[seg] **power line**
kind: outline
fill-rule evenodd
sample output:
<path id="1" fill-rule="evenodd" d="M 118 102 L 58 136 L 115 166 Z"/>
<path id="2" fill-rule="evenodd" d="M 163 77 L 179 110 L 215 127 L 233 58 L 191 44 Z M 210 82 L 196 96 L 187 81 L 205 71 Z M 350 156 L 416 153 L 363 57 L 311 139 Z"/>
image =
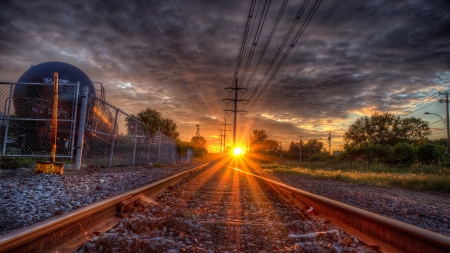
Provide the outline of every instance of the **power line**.
<path id="1" fill-rule="evenodd" d="M 311 11 L 307 17 L 305 21 L 288 49 L 272 74 L 269 80 L 268 80 L 263 88 L 256 98 L 250 106 L 250 107 L 253 106 L 263 93 L 271 82 L 278 71 L 297 42 L 298 40 L 301 36 L 312 18 L 319 7 L 322 1 L 323 0 L 318 0 L 314 5 Z"/>
<path id="2" fill-rule="evenodd" d="M 250 101 L 252 98 L 255 94 L 268 75 L 273 66 L 278 58 L 282 51 L 282 50 L 290 37 L 303 14 L 310 0 L 305 0 L 293 23 L 287 33 L 282 42 L 275 55 L 264 74 L 264 75 L 258 83 L 256 87 L 252 93 L 249 98 Z"/>
<path id="3" fill-rule="evenodd" d="M 259 40 L 263 26 L 267 16 L 268 10 L 270 6 L 271 0 L 266 0 L 265 3 L 260 19 L 253 43 L 247 61 L 241 80 L 241 84 L 243 84 L 248 70 L 250 64 L 257 44 Z M 252 27 L 251 31 L 252 29 L 253 31 L 253 25 Z"/>
<path id="4" fill-rule="evenodd" d="M 437 120 L 437 121 L 431 123 L 428 125 L 432 125 L 438 123 L 442 123 L 442 121 L 441 120 Z"/>
<path id="5" fill-rule="evenodd" d="M 236 67 L 235 72 L 232 83 L 231 85 L 232 85 L 235 79 L 236 78 L 237 78 L 238 73 L 242 60 L 247 42 L 248 35 L 249 31 L 249 27 L 250 27 L 253 14 L 255 6 L 256 0 L 252 0 L 251 6 L 249 12 L 249 14 L 243 39 L 241 46 L 240 53 L 238 59 L 238 61 Z"/>
<path id="6" fill-rule="evenodd" d="M 282 15 L 283 14 L 289 0 L 284 0 L 284 2 L 281 8 L 274 25 L 262 52 L 255 67 L 251 76 L 247 82 L 247 83 L 245 86 L 245 88 L 249 88 L 248 87 L 256 72 L 265 54 L 273 36 L 277 28 Z"/>
<path id="7" fill-rule="evenodd" d="M 432 98 L 437 98 L 433 96 L 439 92 L 435 92 L 435 93 L 431 95 L 427 95 L 424 99 L 416 103 L 416 104 L 409 107 L 405 109 L 407 111 L 412 110 L 424 104 L 429 103 L 431 102 L 425 102 L 427 99 Z"/>
<path id="8" fill-rule="evenodd" d="M 446 131 L 443 131 L 441 132 L 429 134 L 431 135 L 435 135 L 439 134 L 446 133 Z"/>
<path id="9" fill-rule="evenodd" d="M 433 102 L 433 103 L 427 105 L 420 108 L 409 113 L 403 116 L 406 116 L 421 110 L 430 106 L 436 103 L 437 102 Z"/>
<path id="10" fill-rule="evenodd" d="M 248 32 L 248 36 L 251 36 L 253 32 L 253 27 L 255 27 L 256 19 L 257 16 L 258 18 L 259 6 L 261 5 L 261 1 L 263 0 L 259 0 L 258 5 L 257 9 L 256 7 L 256 12 L 255 17 L 251 23 L 251 27 L 249 34 Z M 242 56 L 243 57 L 247 54 L 248 44 L 250 43 L 250 39 L 248 39 L 246 43 L 244 48 L 244 52 Z M 237 72 L 234 77 L 236 78 L 238 74 Z M 250 55 L 252 50 L 250 50 L 249 59 L 250 57 Z M 247 62 L 246 66 L 248 64 L 248 60 L 247 58 Z M 266 0 L 266 4 L 267 2 L 267 0 Z M 253 46 L 250 47 L 253 48 Z M 265 10 L 265 5 L 264 8 Z M 245 74 L 245 69 L 244 72 Z M 263 11 L 264 13 L 264 10 Z M 261 16 L 262 18 L 262 15 Z"/>
<path id="11" fill-rule="evenodd" d="M 445 124 L 442 122 L 441 122 L 431 127 L 437 127 Z M 430 124 L 429 126 L 431 126 Z"/>

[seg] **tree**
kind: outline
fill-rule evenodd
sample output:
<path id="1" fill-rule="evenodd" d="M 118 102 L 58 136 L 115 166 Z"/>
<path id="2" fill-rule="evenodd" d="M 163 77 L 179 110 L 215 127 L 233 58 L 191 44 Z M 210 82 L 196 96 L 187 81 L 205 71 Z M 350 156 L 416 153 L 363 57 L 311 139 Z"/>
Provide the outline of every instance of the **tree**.
<path id="1" fill-rule="evenodd" d="M 148 135 L 152 137 L 155 135 L 156 131 L 158 131 L 172 139 L 177 140 L 179 136 L 176 123 L 172 119 L 166 118 L 162 118 L 162 113 L 152 109 L 148 108 L 135 115 L 130 115 L 132 116 L 125 119 L 128 132 L 128 135 L 134 135 L 136 125 L 136 121 L 139 121 L 137 131 L 138 135 Z"/>
<path id="2" fill-rule="evenodd" d="M 323 149 L 324 148 L 324 144 L 316 139 L 310 139 L 312 140 L 308 140 L 304 146 L 302 143 L 302 155 L 303 157 L 303 153 L 308 154 L 306 155 L 320 153 Z M 308 152 L 308 153 L 304 153 L 306 152 Z"/>
<path id="3" fill-rule="evenodd" d="M 279 148 L 279 144 L 278 141 L 274 140 L 267 139 L 269 140 L 265 140 L 261 145 L 261 147 L 264 153 L 268 153 L 274 155 L 276 155 Z"/>
<path id="4" fill-rule="evenodd" d="M 401 121 L 401 130 L 402 128 L 404 138 L 408 140 L 410 143 L 414 141 L 419 141 L 417 140 L 423 139 L 427 136 L 431 134 L 431 131 L 429 127 L 428 122 L 422 120 L 422 119 L 411 117 L 407 118 L 406 118 Z"/>
<path id="5" fill-rule="evenodd" d="M 443 158 L 446 147 L 436 145 L 429 143 L 424 143 L 418 147 L 418 158 L 419 162 L 426 164 L 438 164 L 439 160 Z"/>
<path id="6" fill-rule="evenodd" d="M 195 136 L 191 138 L 191 144 L 194 150 L 193 149 L 193 153 L 194 157 L 201 157 L 207 154 L 207 143 L 205 138 L 201 136 Z"/>
<path id="7" fill-rule="evenodd" d="M 135 115 L 131 115 L 131 117 L 129 117 L 125 118 L 126 124 L 125 122 L 127 129 L 127 134 L 129 135 L 133 135 L 135 134 L 135 130 L 136 126 L 141 124 Z M 137 129 L 139 130 L 140 128 L 138 127 Z"/>
<path id="8" fill-rule="evenodd" d="M 300 148 L 299 144 L 295 143 L 292 141 L 289 147 L 288 152 L 288 156 L 291 158 L 299 159 L 297 158 L 299 158 Z"/>
<path id="9" fill-rule="evenodd" d="M 164 119 L 163 118 L 160 122 L 160 132 L 165 135 L 172 139 L 177 140 L 179 136 L 179 134 L 177 130 L 177 124 L 172 120 L 168 118 Z"/>
<path id="10" fill-rule="evenodd" d="M 264 129 L 259 129 L 261 130 L 256 129 L 254 130 L 253 131 L 253 135 L 251 137 L 250 142 L 252 146 L 258 144 L 263 143 L 268 137 L 268 135 Z"/>
<path id="11" fill-rule="evenodd" d="M 417 151 L 414 147 L 407 143 L 399 143 L 394 146 L 393 150 L 393 159 L 390 160 L 397 164 L 401 164 L 410 165 L 414 163 L 417 155 Z"/>
<path id="12" fill-rule="evenodd" d="M 411 117 L 403 119 L 388 112 L 381 114 L 376 112 L 370 117 L 364 116 L 357 119 L 354 123 L 350 125 L 348 130 L 345 133 L 344 138 L 348 144 L 360 146 L 366 144 L 383 144 L 393 146 L 404 141 L 410 143 L 423 138 L 431 134 L 431 132 L 427 122 L 417 118 Z"/>
<path id="13" fill-rule="evenodd" d="M 136 118 L 142 122 L 143 128 L 145 132 L 149 135 L 153 137 L 158 130 L 161 124 L 162 120 L 162 113 L 159 112 L 155 110 L 148 108 L 137 114 Z"/>
<path id="14" fill-rule="evenodd" d="M 261 130 L 255 129 L 250 139 L 250 142 L 251 150 L 254 151 L 264 152 L 265 146 L 262 144 L 267 140 L 268 136 L 268 135 L 264 129 L 259 129 Z"/>

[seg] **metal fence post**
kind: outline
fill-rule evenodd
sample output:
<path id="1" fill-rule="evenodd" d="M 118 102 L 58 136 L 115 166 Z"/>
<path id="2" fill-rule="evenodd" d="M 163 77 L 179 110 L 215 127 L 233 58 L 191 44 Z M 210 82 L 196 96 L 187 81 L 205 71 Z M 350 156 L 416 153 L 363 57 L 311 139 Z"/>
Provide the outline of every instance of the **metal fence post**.
<path id="1" fill-rule="evenodd" d="M 167 162 L 168 158 L 168 149 L 167 151 L 168 145 L 167 140 L 165 140 L 165 162 Z"/>
<path id="2" fill-rule="evenodd" d="M 172 143 L 171 148 L 171 163 L 176 163 L 176 160 L 173 158 L 175 158 L 174 151 L 175 150 L 174 147 L 174 143 Z"/>
<path id="3" fill-rule="evenodd" d="M 80 112 L 80 116 L 78 132 L 76 151 L 75 165 L 75 169 L 80 169 L 81 167 L 81 158 L 83 150 L 84 132 L 85 128 L 86 114 L 87 105 L 88 91 L 88 86 L 84 86 L 82 91 L 82 95 Z"/>
<path id="4" fill-rule="evenodd" d="M 75 102 L 73 106 L 73 112 L 74 110 L 73 117 L 73 122 L 71 132 L 72 130 L 70 145 L 69 153 L 71 158 L 73 158 L 74 153 L 73 150 L 74 152 L 76 130 L 77 117 L 78 103 L 79 95 L 78 97 L 80 82 L 77 82 L 77 85 L 75 86 L 74 97 Z"/>
<path id="5" fill-rule="evenodd" d="M 135 121 L 135 125 L 134 140 L 133 155 L 132 162 L 132 166 L 135 166 L 136 149 L 137 141 L 137 133 L 138 121 Z"/>
<path id="6" fill-rule="evenodd" d="M 109 168 L 113 167 L 112 166 L 112 162 L 114 150 L 115 137 L 117 129 L 118 114 L 119 110 L 117 108 L 116 110 L 114 122 L 114 126 L 113 129 L 111 145 L 110 155 L 109 164 Z"/>
<path id="7" fill-rule="evenodd" d="M 10 90 L 10 94 L 8 102 L 8 106 L 7 115 L 3 115 L 6 116 L 7 120 L 6 121 L 5 131 L 4 134 L 4 138 L 2 150 L 2 155 L 4 156 L 6 152 L 6 145 L 8 133 L 10 117 L 11 101 L 12 99 L 13 83 L 11 83 Z"/>
<path id="8" fill-rule="evenodd" d="M 158 155 L 158 164 L 160 161 L 161 147 L 161 141 L 162 137 L 160 132 L 158 132 L 159 136 L 159 140 Z"/>
<path id="9" fill-rule="evenodd" d="M 147 163 L 150 163 L 150 152 L 151 144 L 151 140 L 150 136 L 147 137 L 148 141 L 148 146 L 147 159 Z"/>

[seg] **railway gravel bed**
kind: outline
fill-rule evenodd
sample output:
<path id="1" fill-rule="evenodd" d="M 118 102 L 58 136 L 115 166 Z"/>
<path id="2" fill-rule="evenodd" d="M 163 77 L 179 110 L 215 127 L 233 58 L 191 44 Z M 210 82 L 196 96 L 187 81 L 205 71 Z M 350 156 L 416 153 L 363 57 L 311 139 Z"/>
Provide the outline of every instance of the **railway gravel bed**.
<path id="1" fill-rule="evenodd" d="M 169 187 L 154 203 L 149 203 L 140 211 L 123 220 L 113 229 L 93 238 L 81 247 L 77 252 L 165 252 L 169 253 L 188 252 L 337 252 L 378 252 L 377 250 L 366 245 L 336 227 L 328 221 L 316 215 L 313 209 L 306 208 L 302 210 L 283 202 L 277 193 L 257 183 L 254 178 L 220 166 L 211 166 L 190 175 L 174 186 Z"/>
<path id="2" fill-rule="evenodd" d="M 265 176 L 294 187 L 300 189 L 366 210 L 419 227 L 448 236 L 450 236 L 450 194 L 442 192 L 424 192 L 414 191 L 396 188 L 389 188 L 368 186 L 351 183 L 340 182 L 329 179 L 320 180 L 305 176 L 297 175 L 288 175 L 261 173 Z"/>
<path id="3" fill-rule="evenodd" d="M 87 167 L 80 170 L 66 170 L 63 175 L 34 174 L 31 169 L 0 170 L 0 235 L 5 234 L 12 231 L 52 217 L 128 191 L 195 167 L 199 165 L 193 163 L 182 165 L 172 164 L 156 167 L 149 165 L 130 167 L 110 168 L 99 168 Z"/>

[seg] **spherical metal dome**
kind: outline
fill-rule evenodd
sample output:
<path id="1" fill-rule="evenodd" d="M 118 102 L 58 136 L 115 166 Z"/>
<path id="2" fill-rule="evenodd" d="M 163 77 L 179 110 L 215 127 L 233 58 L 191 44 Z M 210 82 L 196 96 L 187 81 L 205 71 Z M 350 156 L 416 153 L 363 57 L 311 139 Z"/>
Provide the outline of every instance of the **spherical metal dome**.
<path id="1" fill-rule="evenodd" d="M 62 62 L 46 62 L 33 66 L 24 73 L 21 76 L 18 81 L 19 83 L 23 82 L 27 83 L 30 82 L 49 83 L 53 83 L 53 76 L 54 72 L 58 72 L 59 83 L 80 83 L 79 92 L 82 91 L 82 87 L 89 86 L 89 94 L 96 96 L 95 88 L 92 82 L 88 76 L 84 72 L 78 68 L 70 64 Z"/>

